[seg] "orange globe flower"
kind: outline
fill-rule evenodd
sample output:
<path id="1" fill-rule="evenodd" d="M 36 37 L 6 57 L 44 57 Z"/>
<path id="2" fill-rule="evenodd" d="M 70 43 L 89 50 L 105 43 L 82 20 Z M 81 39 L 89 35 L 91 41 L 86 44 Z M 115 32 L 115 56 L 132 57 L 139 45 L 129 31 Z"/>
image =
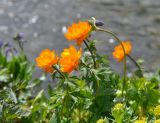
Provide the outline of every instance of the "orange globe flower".
<path id="1" fill-rule="evenodd" d="M 65 36 L 67 40 L 71 41 L 72 40 L 76 41 L 77 45 L 79 45 L 80 46 L 85 38 L 87 37 L 92 27 L 89 23 L 89 22 L 86 21 L 82 22 L 81 21 L 77 23 L 73 23 L 69 28 L 68 26 L 67 33 L 65 33 Z"/>
<path id="2" fill-rule="evenodd" d="M 123 60 L 124 56 L 123 48 L 122 47 L 120 43 L 119 45 L 114 48 L 114 52 L 112 54 L 115 59 L 117 59 L 118 62 L 121 62 Z M 132 46 L 130 42 L 129 41 L 127 42 L 122 42 L 122 46 L 123 44 L 125 51 L 126 56 L 127 55 L 131 52 L 132 48 Z"/>
<path id="3" fill-rule="evenodd" d="M 70 73 L 75 69 L 76 69 L 79 63 L 79 59 L 80 59 L 82 53 L 82 49 L 81 48 L 78 52 L 74 46 L 70 46 L 68 49 L 63 49 L 65 50 L 61 53 L 60 64 L 62 73 L 63 72 Z"/>
<path id="4" fill-rule="evenodd" d="M 44 70 L 45 72 L 52 73 L 53 71 L 53 70 L 52 66 L 56 64 L 57 64 L 58 60 L 58 56 L 55 54 L 55 52 L 48 49 L 43 50 L 40 54 L 39 57 L 38 56 L 35 60 L 37 64 L 37 66 Z"/>

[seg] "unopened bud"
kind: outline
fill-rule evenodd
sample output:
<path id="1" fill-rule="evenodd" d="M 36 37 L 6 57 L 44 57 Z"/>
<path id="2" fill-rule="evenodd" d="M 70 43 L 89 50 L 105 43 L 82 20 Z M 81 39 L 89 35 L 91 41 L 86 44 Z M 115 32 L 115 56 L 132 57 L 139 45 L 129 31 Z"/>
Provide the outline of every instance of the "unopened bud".
<path id="1" fill-rule="evenodd" d="M 96 20 L 95 23 L 96 26 L 103 26 L 104 24 L 105 23 L 99 20 Z"/>

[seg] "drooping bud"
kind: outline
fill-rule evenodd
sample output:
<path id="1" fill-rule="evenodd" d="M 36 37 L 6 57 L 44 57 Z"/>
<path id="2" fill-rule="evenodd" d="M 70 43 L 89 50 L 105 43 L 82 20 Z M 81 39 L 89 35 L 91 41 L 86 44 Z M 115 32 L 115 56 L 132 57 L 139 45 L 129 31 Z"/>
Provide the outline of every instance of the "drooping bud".
<path id="1" fill-rule="evenodd" d="M 23 34 L 22 32 L 17 34 L 21 40 L 22 39 L 24 38 L 24 33 Z"/>
<path id="2" fill-rule="evenodd" d="M 92 18 L 87 21 L 91 24 L 89 25 L 92 25 L 92 29 L 93 31 L 99 29 L 98 27 L 101 26 L 105 25 L 104 24 L 104 22 L 96 19 L 97 18 L 91 17 Z"/>
<path id="3" fill-rule="evenodd" d="M 25 39 L 24 41 L 24 33 L 20 32 L 22 33 L 19 33 L 14 37 L 13 38 L 14 41 L 18 42 L 18 44 L 21 50 L 23 50 L 23 46 L 26 41 Z"/>
<path id="4" fill-rule="evenodd" d="M 104 24 L 104 22 L 99 20 L 96 20 L 95 23 L 96 26 L 103 26 Z"/>
<path id="5" fill-rule="evenodd" d="M 14 37 L 13 38 L 16 42 L 17 40 L 24 41 L 22 40 L 24 37 L 24 33 L 19 33 Z"/>

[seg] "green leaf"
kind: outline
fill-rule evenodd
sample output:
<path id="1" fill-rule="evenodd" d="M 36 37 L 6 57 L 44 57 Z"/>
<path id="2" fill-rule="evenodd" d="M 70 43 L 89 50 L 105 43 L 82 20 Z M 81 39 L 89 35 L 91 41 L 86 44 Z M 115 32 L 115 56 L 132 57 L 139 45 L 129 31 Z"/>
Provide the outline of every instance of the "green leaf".
<path id="1" fill-rule="evenodd" d="M 32 104 L 33 106 L 35 102 L 43 96 L 44 90 L 41 90 L 37 95 L 33 101 Z"/>
<path id="2" fill-rule="evenodd" d="M 9 88 L 9 98 L 15 103 L 17 103 L 17 99 L 15 94 L 11 88 Z"/>

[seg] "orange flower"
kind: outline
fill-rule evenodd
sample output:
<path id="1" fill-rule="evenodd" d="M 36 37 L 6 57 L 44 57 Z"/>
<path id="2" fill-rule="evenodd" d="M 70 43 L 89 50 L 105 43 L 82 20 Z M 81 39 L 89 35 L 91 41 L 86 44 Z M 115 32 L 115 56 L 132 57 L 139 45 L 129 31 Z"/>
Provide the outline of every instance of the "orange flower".
<path id="1" fill-rule="evenodd" d="M 114 48 L 114 52 L 112 54 L 115 59 L 117 59 L 118 62 L 122 61 L 124 57 L 124 54 L 123 49 L 120 43 L 119 45 Z M 127 42 L 122 42 L 122 46 L 123 44 L 125 51 L 126 56 L 127 55 L 131 52 L 132 48 L 132 46 L 130 42 L 129 41 Z"/>
<path id="2" fill-rule="evenodd" d="M 81 48 L 78 52 L 74 46 L 70 46 L 68 49 L 64 49 L 64 50 L 61 54 L 60 64 L 61 68 L 62 73 L 63 72 L 70 73 L 71 72 L 78 66 L 80 57 L 81 57 L 82 51 L 82 50 Z"/>
<path id="3" fill-rule="evenodd" d="M 43 50 L 40 54 L 39 57 L 38 56 L 35 60 L 37 64 L 37 66 L 44 70 L 46 72 L 52 73 L 53 71 L 53 70 L 52 66 L 56 64 L 57 64 L 58 60 L 58 56 L 56 56 L 55 52 L 48 49 Z"/>
<path id="4" fill-rule="evenodd" d="M 65 33 L 65 38 L 66 36 L 67 40 L 71 41 L 72 40 L 76 41 L 77 45 L 79 45 L 80 46 L 85 38 L 87 37 L 92 27 L 89 23 L 90 22 L 85 21 L 83 22 L 79 21 L 81 22 L 76 23 L 78 24 L 74 23 L 73 22 L 72 26 L 68 27 L 67 33 Z"/>

